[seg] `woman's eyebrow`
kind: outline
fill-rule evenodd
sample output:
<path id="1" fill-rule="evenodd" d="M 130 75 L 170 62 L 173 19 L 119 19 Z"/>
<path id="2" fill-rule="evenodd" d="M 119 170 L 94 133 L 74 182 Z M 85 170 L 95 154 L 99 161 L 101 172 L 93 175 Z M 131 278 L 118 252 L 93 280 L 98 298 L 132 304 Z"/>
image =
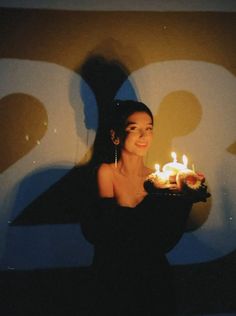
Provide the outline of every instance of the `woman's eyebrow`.
<path id="1" fill-rule="evenodd" d="M 128 121 L 126 125 L 126 127 L 130 125 L 138 125 L 138 123 L 136 122 Z M 147 125 L 149 125 L 153 126 L 153 123 L 152 122 L 148 122 Z"/>

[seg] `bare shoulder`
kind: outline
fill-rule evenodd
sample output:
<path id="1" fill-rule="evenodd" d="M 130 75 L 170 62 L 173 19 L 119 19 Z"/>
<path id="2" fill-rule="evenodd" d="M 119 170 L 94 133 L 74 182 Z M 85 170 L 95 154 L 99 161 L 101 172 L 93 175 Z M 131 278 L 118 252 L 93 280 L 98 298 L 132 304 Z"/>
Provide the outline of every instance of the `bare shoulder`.
<path id="1" fill-rule="evenodd" d="M 112 164 L 104 163 L 103 164 L 102 163 L 98 169 L 98 175 L 99 177 L 103 177 L 112 176 L 113 174 L 113 169 Z"/>
<path id="2" fill-rule="evenodd" d="M 100 196 L 105 197 L 113 197 L 114 193 L 113 186 L 113 168 L 112 164 L 102 163 L 98 170 L 97 176 L 99 192 Z"/>

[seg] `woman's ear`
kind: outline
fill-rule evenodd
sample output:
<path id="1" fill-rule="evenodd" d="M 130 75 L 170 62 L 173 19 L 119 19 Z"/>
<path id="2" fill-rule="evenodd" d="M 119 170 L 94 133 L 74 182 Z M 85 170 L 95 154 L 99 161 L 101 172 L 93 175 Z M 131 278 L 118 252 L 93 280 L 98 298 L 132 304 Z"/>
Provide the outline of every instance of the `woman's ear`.
<path id="1" fill-rule="evenodd" d="M 118 137 L 113 129 L 110 130 L 111 139 L 114 144 L 115 145 L 119 145 L 120 144 L 120 140 L 119 137 Z"/>

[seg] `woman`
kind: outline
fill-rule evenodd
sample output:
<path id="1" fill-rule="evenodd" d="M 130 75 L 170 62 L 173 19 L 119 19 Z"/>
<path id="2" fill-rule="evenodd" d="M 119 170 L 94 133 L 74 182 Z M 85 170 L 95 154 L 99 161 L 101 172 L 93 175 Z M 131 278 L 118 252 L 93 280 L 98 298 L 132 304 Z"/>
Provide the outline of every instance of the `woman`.
<path id="1" fill-rule="evenodd" d="M 173 315 L 175 311 L 175 299 L 172 280 L 171 270 L 165 254 L 176 245 L 184 231 L 186 221 L 192 205 L 192 201 L 176 197 L 175 198 L 159 197 L 154 194 L 148 194 L 144 188 L 144 182 L 148 175 L 154 171 L 144 165 L 143 159 L 151 144 L 153 133 L 153 115 L 147 106 L 141 102 L 126 100 L 128 101 L 115 101 L 110 119 L 109 140 L 113 147 L 111 151 L 114 156 L 114 162 L 102 163 L 99 167 L 96 174 L 97 194 L 93 196 L 91 190 L 89 200 L 85 209 L 82 226 L 85 237 L 96 247 L 93 262 L 93 268 L 95 280 L 93 298 L 89 315 L 108 315 L 112 316 L 139 315 Z"/>

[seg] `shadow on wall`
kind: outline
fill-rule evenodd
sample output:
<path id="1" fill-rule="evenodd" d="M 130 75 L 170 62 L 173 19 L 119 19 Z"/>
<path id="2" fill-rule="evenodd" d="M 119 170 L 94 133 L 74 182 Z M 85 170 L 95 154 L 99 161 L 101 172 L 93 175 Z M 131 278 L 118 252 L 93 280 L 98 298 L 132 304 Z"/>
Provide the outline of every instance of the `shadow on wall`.
<path id="1" fill-rule="evenodd" d="M 108 150 L 112 150 L 110 142 L 106 142 L 109 137 L 108 132 L 109 114 L 112 101 L 115 97 L 119 89 L 124 82 L 126 82 L 130 72 L 118 61 L 113 59 L 111 60 L 107 60 L 103 57 L 95 54 L 94 56 L 88 57 L 82 66 L 78 71 L 84 80 L 83 82 L 82 80 L 80 89 L 82 98 L 84 103 L 85 121 L 87 129 L 88 128 L 96 129 L 96 136 L 93 147 L 93 152 L 91 158 L 90 163 L 96 165 L 105 160 L 103 158 L 112 155 Z M 137 99 L 135 91 L 131 83 L 129 81 L 126 90 L 130 99 Z M 95 99 L 91 101 L 86 92 L 86 88 L 82 83 L 86 82 L 94 93 Z M 95 104 L 97 104 L 97 116 L 95 113 Z M 95 118 L 97 118 L 97 122 L 95 122 Z"/>
<path id="2" fill-rule="evenodd" d="M 85 172 L 89 172 L 95 168 L 100 162 L 100 160 L 107 148 L 104 139 L 107 132 L 107 125 L 109 117 L 106 115 L 109 111 L 111 103 L 120 87 L 128 78 L 128 71 L 119 62 L 114 60 L 108 61 L 103 56 L 90 56 L 85 62 L 82 67 L 78 70 L 83 79 L 79 88 L 84 105 L 85 123 L 87 130 L 91 130 L 96 131 L 96 136 L 92 156 L 84 164 L 80 164 L 68 172 L 68 167 L 58 166 L 54 166 L 37 171 L 27 177 L 23 180 L 18 192 L 22 199 L 30 191 L 37 191 L 37 187 L 43 186 L 49 180 L 50 183 L 58 182 L 49 189 L 55 200 L 53 204 L 46 191 L 37 199 L 30 204 L 24 211 L 24 223 L 22 213 L 12 224 L 26 225 L 37 224 L 37 218 L 34 209 L 37 205 L 38 201 L 45 204 L 45 206 L 48 210 L 47 204 L 52 206 L 57 202 L 58 216 L 55 212 L 55 219 L 54 223 L 63 223 L 63 219 L 59 220 L 60 209 L 66 208 L 66 204 L 72 206 L 69 202 L 73 194 L 78 194 L 77 187 L 74 187 L 74 180 L 82 180 L 81 187 L 83 187 Z M 75 118 L 76 122 L 81 121 L 76 117 L 80 113 L 76 109 L 77 104 L 72 92 L 73 88 L 70 97 L 72 106 L 75 110 Z M 127 95 L 132 99 L 136 99 L 135 92 L 130 82 L 127 86 Z M 39 219 L 39 224 L 47 223 L 46 213 Z M 80 137 L 80 127 L 77 123 L 77 133 Z M 61 195 L 66 202 L 59 203 Z M 16 195 L 15 205 L 19 204 L 19 200 Z M 34 218 L 32 217 L 27 224 L 31 211 Z M 53 224 L 53 217 L 51 217 L 50 224 Z M 71 176 L 72 182 L 68 183 L 67 178 L 69 181 Z M 19 215 L 14 212 L 13 217 Z M 64 219 L 67 224 L 69 219 Z M 92 94 L 88 87 L 92 88 Z M 48 199 L 43 200 L 46 195 Z M 73 81 L 70 86 L 74 86 Z M 43 213 L 43 204 L 41 207 Z M 27 208 L 27 219 L 26 216 L 26 210 Z M 80 169 L 82 173 L 80 176 Z"/>
<path id="3" fill-rule="evenodd" d="M 79 226 L 74 228 L 62 225 L 79 223 L 81 207 L 86 201 L 84 200 L 90 190 L 97 190 L 93 186 L 95 182 L 94 177 L 96 167 L 107 152 L 107 146 L 104 142 L 104 136 L 107 132 L 106 127 L 108 121 L 107 114 L 112 101 L 123 82 L 127 81 L 128 71 L 118 62 L 114 60 L 107 60 L 101 56 L 92 56 L 87 58 L 83 65 L 78 71 L 83 79 L 79 87 L 84 106 L 85 122 L 89 138 L 89 131 L 97 132 L 92 153 L 88 152 L 81 163 L 70 170 L 65 166 L 51 166 L 38 170 L 29 175 L 17 186 L 12 216 L 13 220 L 9 229 L 6 254 L 4 260 L 6 266 L 15 266 L 24 269 L 64 266 L 76 266 L 87 265 L 91 264 L 92 252 L 91 245 L 85 240 Z M 78 123 L 82 119 L 78 117 L 81 111 L 76 109 L 76 99 L 73 94 L 75 82 L 71 82 L 70 100 L 75 112 L 75 119 Z M 22 210 L 19 206 L 26 205 L 23 199 L 27 196 L 29 202 L 29 194 L 35 197 L 35 192 L 42 192 L 43 186 L 48 187 L 48 182 L 53 184 Z M 136 98 L 133 86 L 127 85 L 130 98 Z M 80 136 L 80 127 L 77 123 L 77 134 Z M 32 245 L 25 244 L 25 240 L 31 240 Z M 32 256 L 32 249 L 36 246 L 37 254 L 35 249 Z M 12 227 L 18 225 L 18 229 Z M 66 252 L 69 256 L 63 256 Z"/>

